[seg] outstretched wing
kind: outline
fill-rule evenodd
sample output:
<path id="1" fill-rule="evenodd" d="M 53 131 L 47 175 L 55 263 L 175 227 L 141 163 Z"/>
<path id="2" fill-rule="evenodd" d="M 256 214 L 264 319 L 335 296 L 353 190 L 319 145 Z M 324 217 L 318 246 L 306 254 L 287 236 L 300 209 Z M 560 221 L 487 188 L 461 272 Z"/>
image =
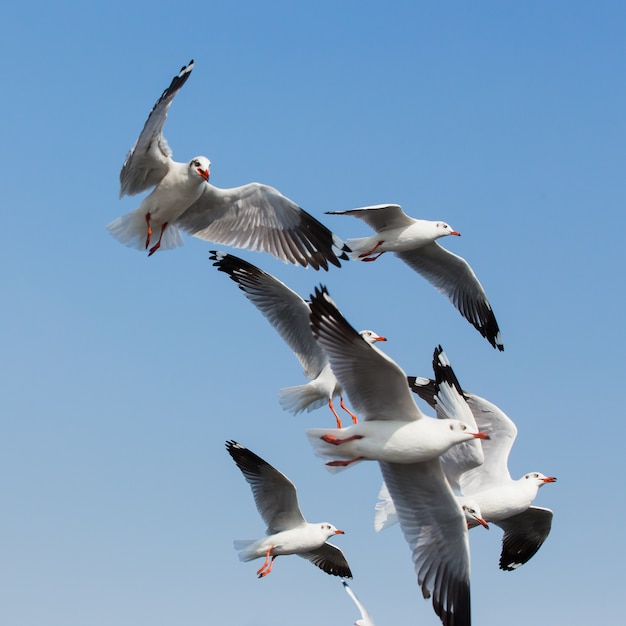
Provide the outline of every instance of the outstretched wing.
<path id="1" fill-rule="evenodd" d="M 340 259 L 348 260 L 348 247 L 324 225 L 274 188 L 260 183 L 250 183 L 236 188 L 222 189 L 207 184 L 200 198 L 186 210 L 175 223 L 183 230 L 198 238 L 225 245 L 270 253 L 284 262 L 328 270 L 328 262 L 340 268 Z"/>
<path id="2" fill-rule="evenodd" d="M 397 256 L 434 285 L 437 290 L 446 295 L 461 314 L 488 340 L 491 345 L 502 351 L 504 349 L 499 328 L 490 304 L 482 286 L 471 267 L 463 258 L 448 251 L 435 242 L 412 250 L 395 252 Z"/>
<path id="3" fill-rule="evenodd" d="M 251 487 L 258 511 L 268 527 L 268 534 L 290 529 L 307 523 L 300 510 L 294 485 L 288 478 L 250 450 L 234 441 L 227 441 L 226 446 L 227 450 L 241 471 Z"/>
<path id="4" fill-rule="evenodd" d="M 309 552 L 298 553 L 298 555 L 310 561 L 315 565 L 324 571 L 329 574 L 346 578 L 352 578 L 352 574 L 347 561 L 342 551 L 334 545 L 325 542 L 321 547 Z"/>
<path id="5" fill-rule="evenodd" d="M 178 75 L 173 78 L 170 85 L 155 104 L 136 142 L 127 155 L 120 174 L 120 197 L 127 195 L 134 195 L 155 186 L 167 173 L 172 152 L 162 132 L 169 108 L 175 96 L 188 78 L 194 66 L 192 59 L 187 66 L 183 66 Z"/>

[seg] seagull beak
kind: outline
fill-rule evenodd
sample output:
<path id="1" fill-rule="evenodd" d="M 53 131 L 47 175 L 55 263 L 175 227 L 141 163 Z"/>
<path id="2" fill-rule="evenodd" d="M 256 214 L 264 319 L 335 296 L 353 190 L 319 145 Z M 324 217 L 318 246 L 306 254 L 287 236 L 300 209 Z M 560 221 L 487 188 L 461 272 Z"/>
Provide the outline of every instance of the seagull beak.
<path id="1" fill-rule="evenodd" d="M 490 436 L 487 433 L 483 432 L 476 432 L 478 433 L 474 433 L 473 436 L 475 438 L 486 440 L 490 440 Z"/>
<path id="2" fill-rule="evenodd" d="M 457 231 L 450 231 L 449 235 L 461 236 L 461 233 Z"/>
<path id="3" fill-rule="evenodd" d="M 474 516 L 474 519 L 481 525 L 488 530 L 489 530 L 489 526 L 487 522 L 483 518 L 476 516 Z"/>
<path id="4" fill-rule="evenodd" d="M 551 477 L 547 477 L 543 478 L 543 482 L 545 483 L 549 483 L 556 482 L 556 477 L 549 476 Z"/>
<path id="5" fill-rule="evenodd" d="M 210 172 L 208 168 L 205 170 L 203 170 L 199 168 L 197 168 L 197 170 L 201 177 L 207 182 L 208 182 L 210 174 Z"/>
<path id="6" fill-rule="evenodd" d="M 387 340 L 387 338 L 382 336 L 378 336 L 374 341 L 376 342 L 383 341 L 381 342 L 386 342 Z"/>
<path id="7" fill-rule="evenodd" d="M 346 533 L 342 530 L 336 529 L 335 532 L 335 534 L 344 534 Z"/>

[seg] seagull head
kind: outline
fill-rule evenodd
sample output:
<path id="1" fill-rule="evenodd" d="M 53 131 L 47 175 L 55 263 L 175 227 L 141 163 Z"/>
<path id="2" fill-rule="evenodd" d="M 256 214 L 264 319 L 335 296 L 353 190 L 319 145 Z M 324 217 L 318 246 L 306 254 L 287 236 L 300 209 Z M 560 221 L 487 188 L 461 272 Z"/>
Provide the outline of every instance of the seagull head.
<path id="1" fill-rule="evenodd" d="M 377 342 L 385 342 L 387 341 L 386 337 L 381 336 L 371 330 L 363 330 L 358 333 L 369 343 L 373 344 Z"/>
<path id="2" fill-rule="evenodd" d="M 320 529 L 322 534 L 326 536 L 326 538 L 339 534 L 345 534 L 343 530 L 338 529 L 333 525 L 329 523 L 325 522 L 318 525 Z"/>
<path id="3" fill-rule="evenodd" d="M 201 177 L 204 181 L 208 182 L 210 175 L 210 167 L 211 163 L 209 159 L 203 156 L 197 156 L 192 159 L 189 166 L 191 170 Z"/>
<path id="4" fill-rule="evenodd" d="M 444 222 L 435 222 L 435 226 L 437 238 L 449 235 L 461 236 L 460 232 L 454 230 L 451 226 Z"/>
<path id="5" fill-rule="evenodd" d="M 485 528 L 489 529 L 488 523 L 483 517 L 478 503 L 470 499 L 465 499 L 465 500 L 461 507 L 465 516 L 468 528 L 476 527 L 479 524 Z"/>
<path id="6" fill-rule="evenodd" d="M 537 472 L 532 472 L 525 475 L 523 479 L 531 482 L 535 484 L 540 487 L 548 483 L 556 482 L 556 477 L 552 476 L 546 476 L 541 473 Z"/>

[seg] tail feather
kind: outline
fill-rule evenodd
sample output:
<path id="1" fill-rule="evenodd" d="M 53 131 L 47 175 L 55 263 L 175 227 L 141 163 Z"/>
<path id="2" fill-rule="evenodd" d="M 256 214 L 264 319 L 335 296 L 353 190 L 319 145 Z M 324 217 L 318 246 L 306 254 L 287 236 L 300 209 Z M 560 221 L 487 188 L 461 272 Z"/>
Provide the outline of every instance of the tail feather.
<path id="1" fill-rule="evenodd" d="M 107 229 L 111 235 L 126 246 L 135 248 L 139 250 L 144 250 L 157 243 L 160 233 L 160 227 L 154 228 L 148 246 L 146 246 L 147 227 L 144 213 L 136 210 L 117 218 L 107 225 Z M 174 225 L 170 223 L 162 234 L 160 249 L 164 250 L 182 246 L 184 243 L 182 236 L 178 228 Z"/>
<path id="2" fill-rule="evenodd" d="M 234 540 L 233 543 L 234 547 L 238 552 L 239 559 L 242 561 L 250 561 L 258 557 L 255 548 L 255 544 L 259 542 L 256 540 Z"/>
<path id="3" fill-rule="evenodd" d="M 366 237 L 364 238 L 355 238 L 346 240 L 346 244 L 351 250 L 348 254 L 352 260 L 360 260 L 359 255 L 368 252 L 373 246 L 376 242 L 372 243 L 372 237 Z"/>
<path id="4" fill-rule="evenodd" d="M 328 402 L 328 398 L 320 395 L 319 391 L 314 388 L 309 384 L 294 386 L 284 388 L 279 391 L 279 403 L 283 409 L 292 413 L 297 414 L 304 411 L 310 412 L 323 406 Z"/>

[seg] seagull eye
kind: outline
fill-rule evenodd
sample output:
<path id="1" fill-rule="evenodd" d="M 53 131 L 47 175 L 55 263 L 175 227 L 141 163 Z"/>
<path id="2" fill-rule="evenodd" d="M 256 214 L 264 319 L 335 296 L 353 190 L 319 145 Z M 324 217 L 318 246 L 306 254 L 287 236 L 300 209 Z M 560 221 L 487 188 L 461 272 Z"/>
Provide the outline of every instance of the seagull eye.
<path id="1" fill-rule="evenodd" d="M 200 167 L 200 162 L 198 160 L 194 160 L 192 163 L 192 165 L 196 167 Z"/>
<path id="2" fill-rule="evenodd" d="M 464 424 L 461 424 L 461 428 L 462 430 L 466 430 L 467 428 L 468 427 Z"/>
<path id="3" fill-rule="evenodd" d="M 454 430 L 454 425 L 452 424 L 449 425 L 450 430 Z"/>

